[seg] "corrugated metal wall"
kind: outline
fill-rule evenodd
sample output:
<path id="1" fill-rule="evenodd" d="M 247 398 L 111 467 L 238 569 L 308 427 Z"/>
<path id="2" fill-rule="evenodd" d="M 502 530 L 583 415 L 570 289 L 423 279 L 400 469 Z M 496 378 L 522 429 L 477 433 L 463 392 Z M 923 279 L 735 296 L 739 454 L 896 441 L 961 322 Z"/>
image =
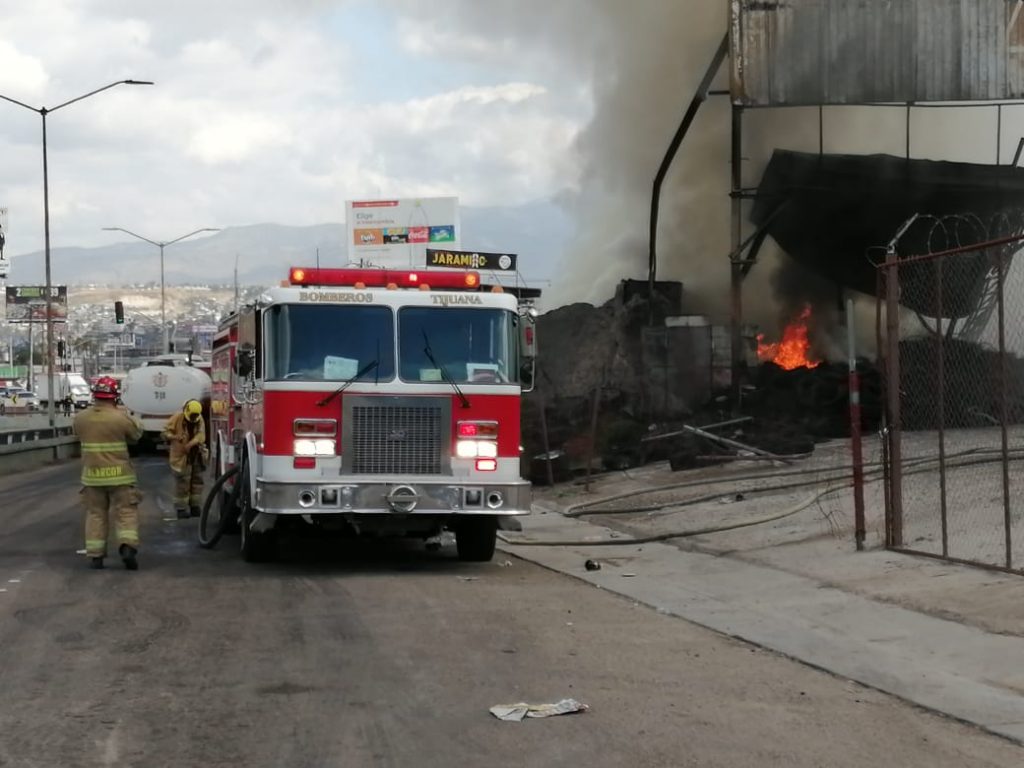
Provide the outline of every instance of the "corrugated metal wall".
<path id="1" fill-rule="evenodd" d="M 1015 99 L 1024 97 L 1024 0 L 731 0 L 732 94 L 737 105 L 766 106 Z"/>

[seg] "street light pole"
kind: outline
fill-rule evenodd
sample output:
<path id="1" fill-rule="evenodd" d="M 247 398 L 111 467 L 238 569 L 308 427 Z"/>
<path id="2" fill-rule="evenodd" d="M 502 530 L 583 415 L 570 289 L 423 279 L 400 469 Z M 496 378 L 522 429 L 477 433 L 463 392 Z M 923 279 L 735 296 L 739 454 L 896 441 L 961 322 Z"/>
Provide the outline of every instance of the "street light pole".
<path id="1" fill-rule="evenodd" d="M 168 331 L 166 321 L 165 271 L 164 251 L 165 244 L 161 243 L 159 246 L 160 252 L 161 297 L 161 317 L 162 343 L 163 353 L 167 354 L 169 350 Z"/>
<path id="2" fill-rule="evenodd" d="M 169 344 L 165 310 L 165 292 L 164 247 L 182 241 L 200 233 L 220 231 L 220 228 L 202 228 L 168 241 L 156 241 L 120 227 L 103 227 L 103 231 L 119 231 L 156 246 L 160 249 L 161 309 L 161 321 L 163 332 L 163 353 L 167 354 L 169 350 Z"/>
<path id="3" fill-rule="evenodd" d="M 0 94 L 1 99 L 25 108 L 40 115 L 42 123 L 43 176 L 44 194 L 44 234 L 46 294 L 46 321 L 47 379 L 48 386 L 47 399 L 48 422 L 51 429 L 55 424 L 53 323 L 52 312 L 52 284 L 48 184 L 47 125 L 47 115 L 59 109 L 97 94 L 101 92 L 120 85 L 153 85 L 153 82 L 128 79 L 112 83 L 64 102 L 52 108 L 42 107 L 34 107 L 12 98 Z"/>

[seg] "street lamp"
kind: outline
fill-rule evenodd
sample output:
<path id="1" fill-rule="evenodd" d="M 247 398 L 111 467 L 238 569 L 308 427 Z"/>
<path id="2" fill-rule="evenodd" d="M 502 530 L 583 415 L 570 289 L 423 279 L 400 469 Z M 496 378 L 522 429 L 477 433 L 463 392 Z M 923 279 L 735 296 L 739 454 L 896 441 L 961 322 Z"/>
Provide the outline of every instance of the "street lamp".
<path id="1" fill-rule="evenodd" d="M 44 202 L 45 273 L 46 285 L 46 339 L 47 357 L 48 403 L 47 407 L 49 424 L 51 428 L 55 425 L 55 407 L 53 367 L 54 359 L 53 340 L 51 259 L 48 192 L 47 124 L 46 119 L 48 114 L 74 103 L 120 85 L 153 85 L 153 82 L 128 79 L 112 83 L 62 103 L 52 108 L 34 107 L 12 98 L 0 94 L 0 99 L 17 105 L 39 114 L 42 121 L 42 135 Z"/>
<path id="2" fill-rule="evenodd" d="M 203 232 L 211 232 L 220 231 L 220 228 L 202 228 L 168 241 L 155 241 L 133 232 L 119 227 L 104 227 L 103 231 L 119 231 L 151 244 L 159 247 L 160 251 L 161 301 L 161 323 L 163 330 L 163 353 L 167 354 L 169 350 L 169 345 L 166 320 L 165 307 L 164 249 L 167 246 L 181 241 Z"/>

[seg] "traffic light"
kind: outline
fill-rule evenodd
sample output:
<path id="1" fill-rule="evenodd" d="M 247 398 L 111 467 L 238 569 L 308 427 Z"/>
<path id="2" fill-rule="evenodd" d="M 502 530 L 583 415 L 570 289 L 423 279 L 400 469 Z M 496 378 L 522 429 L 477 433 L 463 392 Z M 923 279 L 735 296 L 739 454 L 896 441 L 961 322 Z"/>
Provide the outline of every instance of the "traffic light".
<path id="1" fill-rule="evenodd" d="M 66 352 L 64 340 L 58 340 L 58 357 L 63 358 L 66 356 L 65 352 Z"/>
<path id="2" fill-rule="evenodd" d="M 122 301 L 115 301 L 114 305 L 115 317 L 115 324 L 124 324 L 124 306 Z"/>

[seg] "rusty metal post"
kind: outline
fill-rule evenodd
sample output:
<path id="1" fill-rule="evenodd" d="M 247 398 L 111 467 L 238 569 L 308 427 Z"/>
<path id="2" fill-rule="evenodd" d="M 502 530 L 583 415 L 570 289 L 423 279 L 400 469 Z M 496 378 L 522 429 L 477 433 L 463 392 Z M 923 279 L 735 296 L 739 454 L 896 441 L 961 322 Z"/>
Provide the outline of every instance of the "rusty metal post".
<path id="1" fill-rule="evenodd" d="M 593 461 L 595 457 L 596 449 L 597 432 L 601 393 L 602 389 L 600 385 L 595 387 L 594 394 L 592 414 L 590 429 L 590 435 L 584 489 L 589 493 Z"/>
<path id="2" fill-rule="evenodd" d="M 909 161 L 911 153 L 911 114 L 912 104 L 907 102 L 906 109 L 906 132 L 905 159 Z"/>
<path id="3" fill-rule="evenodd" d="M 1000 248 L 998 252 L 998 331 L 999 353 L 1000 395 L 1000 418 L 1002 465 L 1005 541 L 1005 565 L 1008 570 L 1012 568 L 1011 502 L 1010 497 L 1008 429 L 1008 394 L 1007 355 L 1005 335 L 1005 288 L 1006 266 L 1006 248 Z"/>
<path id="4" fill-rule="evenodd" d="M 938 406 L 939 466 L 940 488 L 940 506 L 942 549 L 943 557 L 949 557 L 948 536 L 948 509 L 945 441 L 945 405 L 946 393 L 945 386 L 944 343 L 945 335 L 942 329 L 943 307 L 943 267 L 944 257 L 935 260 L 936 285 L 936 340 L 937 348 L 936 361 L 937 369 L 936 373 Z"/>
<path id="5" fill-rule="evenodd" d="M 849 399 L 854 500 L 855 544 L 858 551 L 863 550 L 866 536 L 862 439 L 862 423 L 859 376 L 856 357 L 853 300 L 848 298 L 846 302 L 846 314 L 849 361 Z"/>
<path id="6" fill-rule="evenodd" d="M 902 451 L 900 346 L 899 297 L 900 281 L 898 261 L 895 244 L 898 238 L 888 246 L 885 265 L 886 272 L 887 386 L 887 407 L 889 422 L 889 460 L 891 483 L 891 507 L 887 530 L 887 547 L 901 547 L 903 543 L 902 476 Z"/>
<path id="7" fill-rule="evenodd" d="M 1001 151 L 1002 129 L 1002 104 L 997 105 L 997 121 L 996 144 L 996 166 L 1001 165 Z"/>
<path id="8" fill-rule="evenodd" d="M 743 274 L 739 247 L 742 242 L 742 143 L 742 109 L 734 104 L 732 111 L 731 165 L 732 187 L 732 236 L 731 282 L 731 379 L 734 408 L 738 408 L 740 402 L 741 382 L 740 378 L 743 365 L 742 342 L 743 305 L 742 294 Z"/>
<path id="9" fill-rule="evenodd" d="M 539 397 L 541 408 L 541 421 L 542 443 L 545 454 L 547 479 L 549 487 L 554 487 L 554 476 L 553 472 L 551 451 L 549 439 L 548 424 L 546 414 L 546 399 L 542 393 Z"/>

